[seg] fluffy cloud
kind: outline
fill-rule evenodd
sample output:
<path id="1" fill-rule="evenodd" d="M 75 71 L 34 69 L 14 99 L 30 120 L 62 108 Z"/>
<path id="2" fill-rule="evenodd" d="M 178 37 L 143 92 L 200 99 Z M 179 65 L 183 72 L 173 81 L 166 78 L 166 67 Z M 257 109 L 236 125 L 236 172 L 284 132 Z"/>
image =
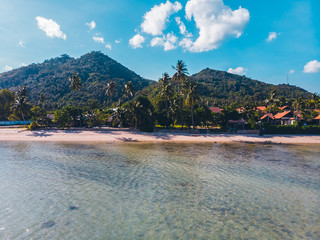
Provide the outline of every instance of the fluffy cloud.
<path id="1" fill-rule="evenodd" d="M 66 40 L 66 34 L 61 31 L 60 29 L 60 25 L 51 19 L 47 19 L 43 17 L 37 16 L 36 18 L 39 29 L 40 29 L 45 32 L 48 37 L 52 38 L 56 37 L 57 38 L 61 38 L 65 40 Z"/>
<path id="2" fill-rule="evenodd" d="M 104 43 L 104 38 L 103 37 L 93 36 L 93 40 L 98 43 Z"/>
<path id="3" fill-rule="evenodd" d="M 131 47 L 135 49 L 138 48 L 142 48 L 142 44 L 145 40 L 145 38 L 139 34 L 137 34 L 129 40 L 129 43 Z"/>
<path id="4" fill-rule="evenodd" d="M 160 38 L 161 37 L 156 37 L 151 40 L 150 44 L 152 47 L 159 46 L 163 46 L 165 51 L 167 51 L 172 50 L 176 48 L 176 43 L 178 39 L 173 33 L 168 33 L 167 35 Z"/>
<path id="5" fill-rule="evenodd" d="M 165 3 L 161 3 L 160 5 L 156 5 L 148 12 L 143 16 L 144 20 L 142 24 L 141 23 L 141 28 L 143 32 L 150 34 L 154 36 L 161 35 L 163 31 L 165 28 L 166 23 L 169 19 L 170 15 L 181 10 L 182 9 L 182 5 L 178 2 L 172 3 L 169 0 Z"/>
<path id="6" fill-rule="evenodd" d="M 230 68 L 228 69 L 228 73 L 230 73 L 240 75 L 245 75 L 247 71 L 248 70 L 243 67 L 238 67 L 234 69 Z"/>
<path id="7" fill-rule="evenodd" d="M 187 32 L 185 24 L 181 21 L 180 17 L 176 17 L 175 19 L 177 24 L 178 24 L 179 28 L 181 34 L 186 36 L 188 37 L 192 37 L 192 34 Z"/>
<path id="8" fill-rule="evenodd" d="M 115 40 L 115 43 L 118 44 L 120 43 L 120 40 Z"/>
<path id="9" fill-rule="evenodd" d="M 24 46 L 25 48 L 25 42 L 21 39 L 18 43 L 19 46 L 23 48 Z"/>
<path id="10" fill-rule="evenodd" d="M 89 27 L 90 30 L 92 30 L 96 27 L 96 23 L 93 21 L 90 22 L 85 24 L 85 25 Z"/>
<path id="11" fill-rule="evenodd" d="M 289 71 L 289 74 L 293 74 L 295 71 L 296 70 L 292 69 Z"/>
<path id="12" fill-rule="evenodd" d="M 302 72 L 307 73 L 316 73 L 320 72 L 320 62 L 316 60 L 315 60 L 308 62 L 304 67 L 304 71 Z"/>
<path id="13" fill-rule="evenodd" d="M 6 66 L 2 69 L 5 71 L 11 71 L 13 68 L 11 66 L 5 65 Z"/>
<path id="14" fill-rule="evenodd" d="M 280 33 L 272 32 L 270 32 L 268 38 L 265 40 L 268 42 L 270 42 L 276 39 L 277 39 L 277 38 Z"/>
<path id="15" fill-rule="evenodd" d="M 189 0 L 186 5 L 186 18 L 189 20 L 194 19 L 196 26 L 199 30 L 199 36 L 197 40 L 191 44 L 189 40 L 184 40 L 184 42 L 188 42 L 190 44 L 184 44 L 185 47 L 188 46 L 187 50 L 194 52 L 202 52 L 207 51 L 218 48 L 222 41 L 229 36 L 234 36 L 238 38 L 242 35 L 243 30 L 248 22 L 250 17 L 249 11 L 244 8 L 240 8 L 234 11 L 229 7 L 224 4 L 223 0 Z"/>
<path id="16" fill-rule="evenodd" d="M 106 44 L 105 47 L 107 49 L 112 50 L 112 48 L 111 44 Z"/>

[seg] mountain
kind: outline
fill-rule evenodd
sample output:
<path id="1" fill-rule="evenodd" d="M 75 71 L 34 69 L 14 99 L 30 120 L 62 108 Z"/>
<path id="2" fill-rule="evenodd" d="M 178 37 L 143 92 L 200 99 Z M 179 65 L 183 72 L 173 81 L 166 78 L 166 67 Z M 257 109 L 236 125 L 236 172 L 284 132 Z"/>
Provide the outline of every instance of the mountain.
<path id="1" fill-rule="evenodd" d="M 256 80 L 251 79 L 247 77 L 229 73 L 224 71 L 220 71 L 207 68 L 189 77 L 197 82 L 198 82 L 198 92 L 202 99 L 209 103 L 209 105 L 215 105 L 220 104 L 224 105 L 236 102 L 241 103 L 248 101 L 262 102 L 264 100 L 269 98 L 271 90 L 276 92 L 276 98 L 284 97 L 289 98 L 296 98 L 298 97 L 309 98 L 313 97 L 311 93 L 299 87 L 283 84 L 277 85 L 269 84 Z M 150 86 L 142 91 L 145 94 L 149 96 L 149 98 L 154 99 L 159 91 L 159 84 Z"/>
<path id="2" fill-rule="evenodd" d="M 0 74 L 0 89 L 8 89 L 15 90 L 20 86 L 27 86 L 29 93 L 31 103 L 36 103 L 39 99 L 41 93 L 45 94 L 47 108 L 56 108 L 68 104 L 77 104 L 84 105 L 88 103 L 90 99 L 97 99 L 100 105 L 106 102 L 106 87 L 108 82 L 115 81 L 117 90 L 112 98 L 112 102 L 117 102 L 123 95 L 123 89 L 126 82 L 132 81 L 139 96 L 143 94 L 154 100 L 159 92 L 159 85 L 154 81 L 148 80 L 141 77 L 135 73 L 109 57 L 99 52 L 94 51 L 75 59 L 67 55 L 62 55 L 59 57 L 45 61 L 39 64 L 33 64 Z M 210 105 L 223 105 L 236 102 L 240 103 L 247 102 L 261 102 L 269 97 L 271 91 L 276 90 L 276 98 L 284 97 L 291 98 L 295 98 L 300 96 L 306 98 L 311 98 L 312 94 L 301 88 L 285 84 L 277 85 L 269 84 L 242 76 L 207 68 L 190 77 L 199 83 L 199 93 L 202 99 Z M 83 88 L 75 93 L 71 92 L 69 79 L 75 71 L 82 78 Z"/>
<path id="3" fill-rule="evenodd" d="M 76 59 L 66 55 L 62 55 L 59 57 L 45 61 L 39 64 L 33 64 L 0 74 L 0 89 L 8 89 L 15 90 L 20 86 L 27 86 L 31 103 L 37 102 L 41 93 L 45 94 L 46 101 L 48 105 L 54 108 L 66 104 L 83 104 L 87 103 L 89 99 L 97 99 L 101 105 L 107 99 L 105 94 L 107 83 L 111 81 L 115 81 L 117 90 L 115 94 L 112 98 L 112 101 L 115 102 L 124 95 L 122 91 L 126 82 L 131 81 L 137 91 L 149 86 L 154 81 L 146 80 L 135 73 L 109 57 L 99 52 L 95 51 L 84 55 Z M 75 93 L 71 93 L 70 83 L 67 78 L 72 76 L 72 73 L 78 73 L 82 80 L 83 88 Z"/>

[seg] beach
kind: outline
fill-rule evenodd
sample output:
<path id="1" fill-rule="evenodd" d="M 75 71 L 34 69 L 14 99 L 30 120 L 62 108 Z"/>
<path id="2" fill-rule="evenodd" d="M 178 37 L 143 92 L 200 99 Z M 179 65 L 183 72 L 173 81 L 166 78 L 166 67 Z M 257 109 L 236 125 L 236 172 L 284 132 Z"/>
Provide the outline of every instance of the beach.
<path id="1" fill-rule="evenodd" d="M 130 142 L 134 143 L 143 142 L 175 142 L 198 143 L 227 143 L 236 142 L 253 143 L 296 144 L 320 144 L 320 135 L 269 135 L 259 136 L 255 134 L 250 135 L 246 134 L 197 134 L 173 132 L 161 132 L 145 133 L 131 130 L 105 129 L 78 129 L 56 130 L 40 130 L 32 131 L 22 128 L 0 128 L 0 141 L 37 141 L 60 142 L 100 142 L 111 143 Z"/>

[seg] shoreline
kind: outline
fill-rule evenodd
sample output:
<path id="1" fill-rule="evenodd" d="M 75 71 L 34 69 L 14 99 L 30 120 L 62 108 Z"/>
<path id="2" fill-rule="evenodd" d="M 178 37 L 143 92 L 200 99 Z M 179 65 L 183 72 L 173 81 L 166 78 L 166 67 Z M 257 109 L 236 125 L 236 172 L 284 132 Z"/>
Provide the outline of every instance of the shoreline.
<path id="1" fill-rule="evenodd" d="M 0 142 L 8 141 L 13 142 L 29 141 L 36 142 L 55 142 L 96 143 L 119 143 L 123 142 L 128 143 L 159 143 L 157 142 L 178 143 L 242 143 L 279 144 L 297 144 L 301 145 L 308 144 L 320 144 L 320 135 L 267 135 L 261 136 L 245 134 L 199 134 L 171 132 L 158 132 L 146 133 L 125 129 L 121 129 L 117 130 L 113 129 L 78 129 L 56 130 L 38 130 L 32 131 L 22 128 L 0 128 Z"/>

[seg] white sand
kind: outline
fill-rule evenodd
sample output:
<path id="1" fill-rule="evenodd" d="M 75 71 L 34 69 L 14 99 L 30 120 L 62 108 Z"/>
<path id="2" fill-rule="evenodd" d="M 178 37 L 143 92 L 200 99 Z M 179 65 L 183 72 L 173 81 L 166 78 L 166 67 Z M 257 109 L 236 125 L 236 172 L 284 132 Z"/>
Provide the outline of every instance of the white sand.
<path id="1" fill-rule="evenodd" d="M 0 141 L 38 141 L 61 142 L 104 142 L 108 143 L 117 142 L 187 142 L 202 143 L 209 142 L 207 143 L 222 142 L 240 142 L 273 143 L 296 144 L 320 144 L 320 136 L 306 135 L 267 135 L 263 136 L 251 135 L 225 134 L 202 134 L 174 133 L 154 132 L 156 133 L 144 133 L 127 130 L 111 130 L 107 129 L 101 130 L 47 130 L 31 131 L 20 128 L 0 128 Z"/>

